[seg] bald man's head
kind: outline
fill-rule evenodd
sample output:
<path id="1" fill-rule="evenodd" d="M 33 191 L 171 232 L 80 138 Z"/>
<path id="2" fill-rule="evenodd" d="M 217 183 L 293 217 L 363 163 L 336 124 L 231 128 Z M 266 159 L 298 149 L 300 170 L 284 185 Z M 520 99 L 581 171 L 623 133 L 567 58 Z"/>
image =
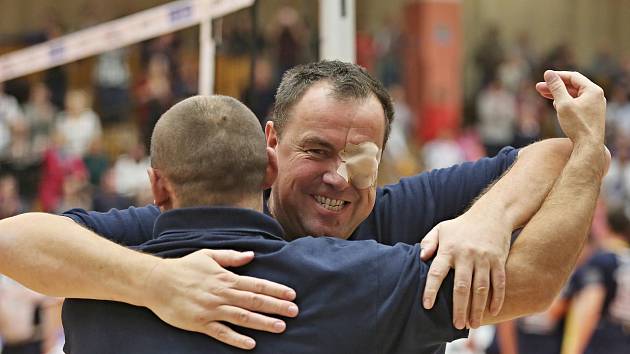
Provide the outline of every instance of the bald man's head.
<path id="1" fill-rule="evenodd" d="M 265 137 L 255 116 L 248 108 L 234 98 L 223 96 L 195 96 L 179 102 L 163 114 L 155 126 L 151 141 L 151 155 L 152 167 L 159 170 L 172 184 L 181 206 L 189 206 L 219 204 L 236 204 L 243 198 L 261 192 L 267 164 Z"/>

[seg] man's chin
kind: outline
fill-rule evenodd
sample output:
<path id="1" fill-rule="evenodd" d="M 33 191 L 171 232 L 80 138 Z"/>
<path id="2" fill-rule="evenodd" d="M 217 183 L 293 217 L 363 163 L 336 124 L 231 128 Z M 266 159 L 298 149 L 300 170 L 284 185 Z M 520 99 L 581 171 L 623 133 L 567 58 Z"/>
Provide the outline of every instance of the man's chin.
<path id="1" fill-rule="evenodd" d="M 345 232 L 344 232 L 338 228 L 332 228 L 327 226 L 320 225 L 309 228 L 311 230 L 307 234 L 314 237 L 333 237 L 342 239 L 346 239 L 351 235 L 345 235 Z"/>

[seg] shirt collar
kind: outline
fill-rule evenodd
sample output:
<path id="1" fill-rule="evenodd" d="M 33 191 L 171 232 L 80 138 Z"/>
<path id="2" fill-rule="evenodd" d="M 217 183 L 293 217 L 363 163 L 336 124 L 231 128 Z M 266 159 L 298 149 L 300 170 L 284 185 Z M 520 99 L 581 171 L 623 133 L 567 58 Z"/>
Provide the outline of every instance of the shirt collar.
<path id="1" fill-rule="evenodd" d="M 177 230 L 212 229 L 231 229 L 258 234 L 263 234 L 272 238 L 283 240 L 284 232 L 278 222 L 269 216 L 251 209 L 229 207 L 215 206 L 213 207 L 202 207 L 178 208 L 161 213 L 156 220 L 153 231 L 154 238 L 157 238 L 166 231 Z"/>

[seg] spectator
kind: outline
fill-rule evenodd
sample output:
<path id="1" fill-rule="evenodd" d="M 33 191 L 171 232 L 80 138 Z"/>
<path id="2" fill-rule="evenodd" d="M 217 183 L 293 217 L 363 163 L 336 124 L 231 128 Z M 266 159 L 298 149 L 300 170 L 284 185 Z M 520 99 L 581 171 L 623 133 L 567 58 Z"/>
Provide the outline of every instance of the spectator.
<path id="1" fill-rule="evenodd" d="M 402 72 L 403 66 L 402 62 L 403 54 L 403 38 L 400 27 L 400 21 L 391 16 L 386 19 L 381 27 L 377 31 L 374 37 L 375 47 L 377 59 L 377 76 L 386 87 L 401 83 Z"/>
<path id="2" fill-rule="evenodd" d="M 521 88 L 521 83 L 531 77 L 531 69 L 525 59 L 521 57 L 519 52 L 512 50 L 507 57 L 506 60 L 501 63 L 498 69 L 498 76 L 501 81 L 503 86 L 511 92 L 515 94 L 518 93 Z"/>
<path id="3" fill-rule="evenodd" d="M 50 93 L 47 87 L 43 83 L 39 82 L 32 85 L 28 101 L 24 106 L 24 115 L 30 126 L 30 140 L 31 152 L 36 159 L 41 160 L 44 152 L 48 147 L 50 143 L 51 137 L 55 124 L 55 117 L 57 114 L 57 110 L 50 100 Z"/>
<path id="4" fill-rule="evenodd" d="M 127 61 L 128 53 L 126 49 L 120 48 L 104 53 L 98 56 L 94 72 L 94 78 L 96 95 L 97 109 L 104 123 L 113 123 L 126 121 L 130 104 L 129 97 L 130 70 Z"/>
<path id="5" fill-rule="evenodd" d="M 513 146 L 518 147 L 523 147 L 541 139 L 541 130 L 540 119 L 543 115 L 544 103 L 538 94 L 535 90 L 535 84 L 530 78 L 524 78 L 517 92 L 517 108 L 516 129 Z"/>
<path id="6" fill-rule="evenodd" d="M 504 146 L 511 145 L 514 138 L 514 134 L 516 118 L 516 101 L 515 96 L 503 87 L 500 81 L 495 79 L 491 81 L 487 87 L 479 94 L 477 104 L 479 123 L 479 131 L 488 156 L 494 156 Z"/>
<path id="7" fill-rule="evenodd" d="M 47 86 L 51 93 L 51 100 L 57 109 L 61 110 L 64 106 L 65 99 L 67 95 L 68 81 L 68 77 L 65 66 L 57 66 L 52 68 L 51 68 L 44 73 L 44 84 Z M 49 15 L 44 26 L 43 36 L 42 40 L 52 40 L 61 36 L 65 33 L 63 27 L 58 18 Z"/>
<path id="8" fill-rule="evenodd" d="M 567 354 L 575 354 L 579 353 L 594 354 L 602 353 L 613 354 L 627 353 L 630 346 L 630 334 L 628 330 L 630 323 L 630 260 L 630 223 L 624 209 L 609 209 L 608 220 L 611 232 L 609 236 L 610 241 L 605 249 L 591 257 L 579 271 L 578 291 L 571 306 L 572 316 L 572 325 L 576 330 L 575 342 L 565 348 Z"/>
<path id="9" fill-rule="evenodd" d="M 300 15 L 293 7 L 287 6 L 283 6 L 277 12 L 276 19 L 271 30 L 271 39 L 269 42 L 275 44 L 275 60 L 278 66 L 278 77 L 290 68 L 313 59 L 308 46 L 310 34 L 308 29 Z"/>
<path id="10" fill-rule="evenodd" d="M 255 63 L 253 77 L 253 81 L 241 95 L 243 103 L 249 107 L 259 120 L 263 128 L 270 115 L 273 105 L 275 97 L 276 85 L 274 81 L 274 73 L 272 65 L 268 59 L 257 58 Z"/>
<path id="11" fill-rule="evenodd" d="M 627 208 L 630 204 L 630 137 L 620 133 L 615 140 L 615 148 L 613 151 L 613 157 L 607 174 L 604 179 L 602 194 L 610 208 Z"/>
<path id="12" fill-rule="evenodd" d="M 0 275 L 0 336 L 3 340 L 2 354 L 40 354 L 48 352 L 49 347 L 57 341 L 57 334 L 60 330 L 59 319 L 50 318 L 43 313 L 45 308 L 59 304 L 59 300 L 41 295 L 23 287 L 9 278 Z"/>
<path id="13" fill-rule="evenodd" d="M 6 175 L 0 176 L 0 219 L 2 219 L 16 215 L 25 211 L 23 207 L 23 203 L 20 197 L 18 187 L 18 183 L 16 179 L 13 175 Z"/>
<path id="14" fill-rule="evenodd" d="M 61 151 L 65 154 L 80 158 L 84 156 L 93 140 L 100 138 L 101 134 L 101 125 L 99 117 L 90 108 L 88 95 L 82 90 L 73 90 L 68 92 L 65 103 L 65 110 L 59 114 L 56 124 L 56 130 L 62 139 Z"/>
<path id="15" fill-rule="evenodd" d="M 139 83 L 137 90 L 137 99 L 139 103 L 139 125 L 143 138 L 143 142 L 146 146 L 150 146 L 150 139 L 154 126 L 161 115 L 173 104 L 174 98 L 170 73 L 168 58 L 160 54 L 156 54 L 149 59 L 148 67 L 146 77 Z"/>
<path id="16" fill-rule="evenodd" d="M 22 119 L 22 112 L 15 97 L 5 94 L 4 89 L 4 84 L 0 81 L 0 166 L 3 162 L 7 164 L 10 154 L 11 140 L 12 132 L 18 123 L 16 123 Z"/>
<path id="17" fill-rule="evenodd" d="M 465 155 L 460 146 L 455 139 L 454 133 L 449 130 L 442 130 L 437 138 L 425 144 L 423 148 L 423 152 L 426 170 L 430 170 L 448 167 L 465 161 Z"/>
<path id="18" fill-rule="evenodd" d="M 42 211 L 47 212 L 54 212 L 58 210 L 59 204 L 62 201 L 63 195 L 64 182 L 66 177 L 76 171 L 85 171 L 85 166 L 80 158 L 62 153 L 60 149 L 60 143 L 61 139 L 59 134 L 54 134 L 51 145 L 44 154 L 40 184 L 38 190 L 38 198 Z"/>
<path id="19" fill-rule="evenodd" d="M 113 208 L 120 209 L 125 209 L 132 205 L 135 202 L 131 199 L 120 194 L 116 191 L 116 186 L 115 171 L 111 169 L 105 171 L 101 180 L 100 187 L 95 193 L 92 202 L 92 209 L 99 212 L 106 212 Z"/>
<path id="20" fill-rule="evenodd" d="M 610 100 L 607 105 L 607 132 L 613 135 L 609 137 L 614 139 L 614 134 L 622 134 L 630 137 L 630 104 L 628 88 L 621 83 L 618 83 L 613 86 L 612 92 L 610 96 Z"/>
<path id="21" fill-rule="evenodd" d="M 84 157 L 83 161 L 88 172 L 90 186 L 97 187 L 100 185 L 102 176 L 109 167 L 109 160 L 103 149 L 103 144 L 102 139 L 95 139 L 91 143 L 87 153 Z"/>
<path id="22" fill-rule="evenodd" d="M 149 158 L 146 154 L 146 147 L 140 143 L 136 143 L 129 149 L 128 153 L 119 156 L 114 164 L 113 171 L 116 188 L 116 192 L 127 197 L 134 198 L 143 191 L 150 190 L 149 180 L 147 175 L 147 171 L 151 164 Z"/>
<path id="23" fill-rule="evenodd" d="M 62 188 L 62 194 L 57 208 L 56 213 L 60 213 L 66 210 L 77 208 L 92 208 L 91 202 L 92 200 L 90 185 L 89 186 L 87 171 L 82 164 L 77 164 L 66 170 L 66 175 L 64 176 Z"/>
<path id="24" fill-rule="evenodd" d="M 480 87 L 485 87 L 497 77 L 497 71 L 504 59 L 504 51 L 499 36 L 499 29 L 496 25 L 492 25 L 488 29 L 479 46 L 476 51 L 475 60 L 481 76 L 480 81 Z"/>

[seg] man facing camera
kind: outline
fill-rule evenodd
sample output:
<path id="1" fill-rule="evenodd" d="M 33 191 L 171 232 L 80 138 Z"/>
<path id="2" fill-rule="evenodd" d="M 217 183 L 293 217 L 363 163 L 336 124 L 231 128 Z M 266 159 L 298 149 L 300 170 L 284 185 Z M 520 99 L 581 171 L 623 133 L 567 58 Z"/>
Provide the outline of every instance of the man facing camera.
<path id="1" fill-rule="evenodd" d="M 417 300 L 421 297 L 429 266 L 419 259 L 420 247 L 403 244 L 387 246 L 371 241 L 348 241 L 324 237 L 301 237 L 287 243 L 280 225 L 263 213 L 262 190 L 273 183 L 277 170 L 275 151 L 266 147 L 255 116 L 237 101 L 226 97 L 191 97 L 176 105 L 164 114 L 156 126 L 151 146 L 152 168 L 150 176 L 156 203 L 164 211 L 155 222 L 154 239 L 138 246 L 139 250 L 167 258 L 184 257 L 200 249 L 254 250 L 257 255 L 254 262 L 237 270 L 242 275 L 262 278 L 289 285 L 300 294 L 296 302 L 302 310 L 296 319 L 287 319 L 287 330 L 281 336 L 258 332 L 256 350 L 261 353 L 442 352 L 445 342 L 464 336 L 466 331 L 457 330 L 452 323 L 452 291 L 459 291 L 450 274 L 431 310 L 424 310 Z M 550 73 L 547 84 L 541 84 L 540 91 L 553 96 L 560 107 L 560 123 L 574 143 L 572 155 L 553 189 L 514 245 L 507 262 L 508 279 L 505 304 L 497 316 L 484 312 L 483 323 L 490 323 L 541 310 L 551 302 L 569 273 L 586 234 L 606 163 L 606 155 L 603 145 L 604 98 L 591 82 L 580 77 L 567 86 L 581 88 L 581 97 L 572 98 L 558 74 Z M 234 352 L 238 350 L 199 334 L 180 330 L 163 323 L 147 309 L 120 303 L 88 300 L 69 300 L 64 310 L 68 353 L 171 353 Z M 346 152 L 345 166 L 356 176 L 369 176 L 373 157 L 369 146 L 360 146 Z M 235 307 L 225 306 L 222 310 L 237 324 L 252 321 L 251 315 Z M 546 277 L 555 277 L 559 286 L 541 290 L 536 284 L 546 283 Z M 152 273 L 157 277 L 169 259 L 157 264 Z M 468 211 L 479 213 L 479 202 Z M 572 214 L 566 214 L 567 203 L 572 203 Z M 198 251 L 187 257 L 204 257 Z M 452 225 L 444 222 L 440 228 L 448 228 Z M 561 72 L 564 79 L 572 76 Z"/>

